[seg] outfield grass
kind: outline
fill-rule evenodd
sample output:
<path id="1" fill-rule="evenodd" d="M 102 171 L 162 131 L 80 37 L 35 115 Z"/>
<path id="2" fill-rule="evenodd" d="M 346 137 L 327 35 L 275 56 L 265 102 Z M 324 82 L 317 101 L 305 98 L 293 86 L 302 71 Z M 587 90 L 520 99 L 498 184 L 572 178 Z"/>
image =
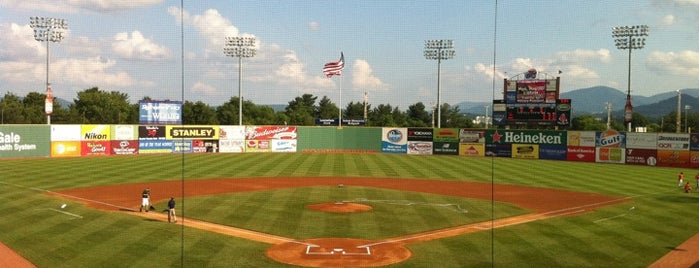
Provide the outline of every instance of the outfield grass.
<path id="1" fill-rule="evenodd" d="M 594 213 L 551 219 L 410 245 L 414 257 L 394 267 L 490 267 L 494 262 L 497 267 L 525 266 L 538 267 L 645 267 L 697 232 L 699 213 L 699 193 L 685 194 L 676 186 L 676 174 L 683 170 L 691 179 L 693 171 L 685 169 L 496 158 L 467 158 L 463 157 L 349 154 L 192 154 L 119 157 L 3 160 L 0 176 L 0 240 L 40 267 L 177 267 L 182 263 L 189 267 L 287 267 L 264 257 L 264 251 L 269 245 L 145 219 L 120 213 L 99 211 L 43 194 L 42 190 L 53 190 L 111 184 L 189 179 L 218 178 L 333 176 L 430 179 L 487 182 L 557 188 L 635 198 L 631 202 L 602 208 Z M 312 187 L 305 189 L 292 189 L 261 193 L 255 192 L 189 199 L 188 204 L 207 204 L 210 211 L 238 210 L 222 200 L 255 200 L 272 195 L 292 199 L 293 195 L 308 196 L 324 189 Z M 240 224 L 234 217 L 192 209 L 185 214 L 233 225 Z M 446 197 L 363 188 L 358 191 L 375 191 L 378 196 L 402 195 L 427 201 Z M 382 223 L 375 220 L 356 230 L 344 230 L 360 236 L 366 235 Z M 510 209 L 506 206 L 491 208 L 475 202 L 484 217 Z M 269 212 L 290 206 L 292 201 L 257 206 Z M 301 217 L 283 217 L 293 229 L 297 221 L 306 219 L 308 214 L 299 210 Z M 65 211 L 83 218 L 52 211 L 62 203 L 69 203 Z M 286 230 L 290 234 L 312 237 L 314 233 Z M 262 217 L 240 225 L 263 226 L 254 222 L 269 219 Z M 410 211 L 419 217 L 425 212 Z"/>

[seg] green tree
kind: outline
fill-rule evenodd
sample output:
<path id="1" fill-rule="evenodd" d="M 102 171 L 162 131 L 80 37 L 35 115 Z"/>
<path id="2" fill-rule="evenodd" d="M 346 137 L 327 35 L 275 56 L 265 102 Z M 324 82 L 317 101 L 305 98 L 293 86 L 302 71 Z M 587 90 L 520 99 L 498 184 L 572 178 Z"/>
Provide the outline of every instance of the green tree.
<path id="1" fill-rule="evenodd" d="M 288 124 L 293 125 L 298 125 L 309 126 L 315 124 L 315 103 L 317 98 L 311 94 L 305 94 L 300 97 L 297 97 L 293 100 L 289 102 L 284 113 L 289 117 Z"/>
<path id="2" fill-rule="evenodd" d="M 364 119 L 364 103 L 360 102 L 351 102 L 346 106 L 345 111 L 345 115 L 347 119 L 353 119 L 357 120 L 360 119 Z M 367 110 L 371 109 L 370 105 L 367 104 Z"/>
<path id="3" fill-rule="evenodd" d="M 339 109 L 336 104 L 332 103 L 328 97 L 327 96 L 323 96 L 323 98 L 318 102 L 318 106 L 316 110 L 317 112 L 315 116 L 316 118 L 325 119 L 338 118 L 340 113 Z"/>
<path id="4" fill-rule="evenodd" d="M 7 92 L 4 96 L 0 102 L 0 121 L 4 124 L 23 124 L 28 123 L 25 118 L 24 106 L 19 97 L 13 93 Z"/>
<path id="5" fill-rule="evenodd" d="M 430 126 L 431 122 L 431 117 L 429 112 L 425 109 L 425 105 L 421 102 L 417 103 L 409 106 L 406 112 L 407 116 L 407 125 L 403 126 L 423 127 Z"/>
<path id="6" fill-rule="evenodd" d="M 460 112 L 459 106 L 451 106 L 447 103 L 443 103 L 441 106 L 442 123 L 442 127 L 453 128 L 470 128 L 474 127 L 473 121 L 464 114 Z"/>
<path id="7" fill-rule="evenodd" d="M 597 131 L 602 131 L 607 129 L 606 124 L 600 121 L 595 117 L 591 115 L 583 115 L 575 117 L 571 120 L 571 130 Z"/>
<path id="8" fill-rule="evenodd" d="M 222 105 L 216 108 L 216 115 L 219 123 L 225 125 L 239 125 L 239 115 L 238 117 L 239 109 L 239 97 L 231 97 L 228 102 L 223 103 Z"/>
<path id="9" fill-rule="evenodd" d="M 396 126 L 392 113 L 393 109 L 390 104 L 380 104 L 375 108 L 371 109 L 368 115 L 368 119 L 367 126 Z"/>
<path id="10" fill-rule="evenodd" d="M 128 101 L 128 94 L 115 91 L 108 92 L 99 90 L 96 86 L 77 93 L 77 98 L 70 107 L 71 114 L 81 119 L 78 123 L 93 124 L 115 124 L 136 123 L 137 119 L 131 118 L 133 106 Z"/>
<path id="11" fill-rule="evenodd" d="M 218 119 L 216 115 L 216 110 L 207 104 L 201 101 L 198 101 L 194 103 L 189 101 L 185 101 L 183 105 L 182 112 L 182 120 L 183 124 L 196 125 L 214 125 L 218 124 Z"/>

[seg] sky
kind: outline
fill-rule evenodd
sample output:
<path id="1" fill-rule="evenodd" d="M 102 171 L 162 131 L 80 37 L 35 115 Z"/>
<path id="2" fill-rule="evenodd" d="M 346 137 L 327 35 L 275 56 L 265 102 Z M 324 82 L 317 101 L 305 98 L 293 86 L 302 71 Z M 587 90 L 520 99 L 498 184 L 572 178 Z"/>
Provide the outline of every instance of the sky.
<path id="1" fill-rule="evenodd" d="M 132 104 L 146 96 L 156 100 L 202 101 L 216 107 L 238 95 L 240 81 L 243 99 L 259 104 L 284 104 L 306 93 L 328 98 L 343 108 L 350 102 L 363 102 L 365 92 L 371 105 L 387 104 L 404 109 L 418 102 L 433 106 L 440 94 L 440 103 L 456 104 L 467 101 L 489 101 L 502 98 L 503 80 L 535 68 L 541 77 L 561 76 L 561 92 L 597 86 L 608 86 L 627 92 L 629 50 L 616 49 L 611 33 L 613 26 L 648 25 L 650 30 L 643 48 L 631 52 L 631 95 L 648 96 L 688 88 L 699 88 L 699 0 L 480 1 L 446 0 L 407 1 L 361 0 L 345 1 L 275 0 L 208 1 L 118 0 L 0 0 L 0 97 L 9 92 L 22 97 L 30 92 L 45 93 L 47 56 L 45 42 L 36 41 L 28 20 L 34 16 L 66 19 L 68 27 L 61 42 L 49 42 L 49 79 L 55 96 L 72 102 L 80 91 L 94 87 L 104 90 L 127 93 Z M 256 56 L 242 59 L 242 69 L 237 59 L 223 54 L 225 37 L 256 37 Z M 455 58 L 438 61 L 424 58 L 425 40 L 449 39 L 454 41 Z M 345 67 L 341 76 L 325 77 L 321 69 L 325 63 L 339 60 L 340 52 L 344 53 Z"/>

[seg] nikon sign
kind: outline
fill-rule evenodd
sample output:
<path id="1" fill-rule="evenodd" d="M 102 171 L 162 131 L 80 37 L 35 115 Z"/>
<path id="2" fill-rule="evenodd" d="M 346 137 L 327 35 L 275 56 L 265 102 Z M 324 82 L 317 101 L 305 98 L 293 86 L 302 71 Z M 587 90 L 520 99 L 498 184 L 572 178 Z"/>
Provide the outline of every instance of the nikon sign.
<path id="1" fill-rule="evenodd" d="M 488 130 L 486 133 L 486 144 L 528 144 L 551 145 L 567 145 L 567 136 L 565 131 L 538 131 L 516 130 Z"/>

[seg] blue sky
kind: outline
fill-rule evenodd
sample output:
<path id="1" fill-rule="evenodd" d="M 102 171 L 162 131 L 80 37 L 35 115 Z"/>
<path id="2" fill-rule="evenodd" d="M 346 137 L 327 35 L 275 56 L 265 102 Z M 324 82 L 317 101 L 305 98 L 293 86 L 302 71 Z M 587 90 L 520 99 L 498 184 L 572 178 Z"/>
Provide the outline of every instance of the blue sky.
<path id="1" fill-rule="evenodd" d="M 430 39 L 454 39 L 456 56 L 441 63 L 441 101 L 452 104 L 468 101 L 487 101 L 501 98 L 502 79 L 533 69 L 556 76 L 560 69 L 563 92 L 594 86 L 610 86 L 626 92 L 628 52 L 616 49 L 611 34 L 612 26 L 645 24 L 651 28 L 644 48 L 632 52 L 632 94 L 646 96 L 688 88 L 699 88 L 699 0 L 539 1 L 497 1 L 497 26 L 495 1 L 392 1 L 370 0 L 346 1 L 183 1 L 141 0 L 124 1 L 92 0 L 0 0 L 0 95 L 9 92 L 22 96 L 29 92 L 45 92 L 46 67 L 45 44 L 34 40 L 28 17 L 35 16 L 62 18 L 68 21 L 69 29 L 61 43 L 50 43 L 50 80 L 55 96 L 72 101 L 78 92 L 91 87 L 127 93 L 133 103 L 145 96 L 158 99 L 201 101 L 217 106 L 238 94 L 238 59 L 224 56 L 223 49 L 225 36 L 253 36 L 257 38 L 257 56 L 243 60 L 243 97 L 258 104 L 283 104 L 305 93 L 328 97 L 336 103 L 360 102 L 367 91 L 371 105 L 390 104 L 405 109 L 416 102 L 433 103 L 437 101 L 437 62 L 423 58 L 424 41 Z M 346 61 L 342 77 L 326 78 L 321 71 L 324 63 L 338 60 L 342 50 Z"/>

